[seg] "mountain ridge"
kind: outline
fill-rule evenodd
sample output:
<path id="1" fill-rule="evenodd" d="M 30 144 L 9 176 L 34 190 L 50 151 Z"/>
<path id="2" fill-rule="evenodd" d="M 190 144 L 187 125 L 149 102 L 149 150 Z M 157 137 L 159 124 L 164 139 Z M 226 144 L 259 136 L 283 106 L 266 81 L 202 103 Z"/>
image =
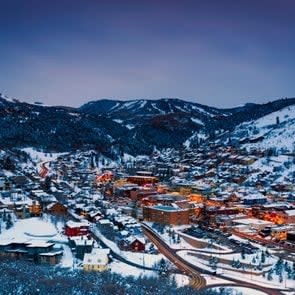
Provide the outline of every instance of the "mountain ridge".
<path id="1" fill-rule="evenodd" d="M 240 124 L 258 119 L 271 113 L 295 104 L 295 98 L 281 99 L 262 104 L 247 104 L 235 108 L 221 109 L 183 100 L 176 98 L 164 98 L 156 100 L 148 100 L 142 99 L 125 101 L 106 99 L 91 101 L 78 108 L 59 106 L 48 106 L 37 103 L 31 104 L 0 95 L 0 138 L 2 147 L 9 146 L 25 147 L 29 146 L 56 151 L 63 151 L 94 148 L 106 153 L 111 153 L 115 150 L 120 153 L 141 154 L 151 153 L 155 147 L 160 149 L 169 147 L 181 148 L 187 140 L 195 136 L 196 142 L 191 144 L 198 144 L 202 141 L 215 139 L 223 131 L 231 132 Z"/>

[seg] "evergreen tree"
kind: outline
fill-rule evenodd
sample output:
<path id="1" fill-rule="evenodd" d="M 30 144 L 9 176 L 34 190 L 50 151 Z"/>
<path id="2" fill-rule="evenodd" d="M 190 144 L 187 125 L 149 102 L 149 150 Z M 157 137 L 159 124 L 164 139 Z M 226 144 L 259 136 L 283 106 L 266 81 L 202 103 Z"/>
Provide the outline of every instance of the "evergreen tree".
<path id="1" fill-rule="evenodd" d="M 6 224 L 6 229 L 10 229 L 12 226 L 13 225 L 11 216 L 12 215 L 8 214 Z"/>
<path id="2" fill-rule="evenodd" d="M 261 263 L 264 264 L 265 262 L 265 253 L 263 250 L 261 253 Z"/>
<path id="3" fill-rule="evenodd" d="M 270 269 L 267 276 L 267 280 L 271 281 L 272 279 L 273 281 L 273 273 L 272 269 Z"/>
<path id="4" fill-rule="evenodd" d="M 246 258 L 245 253 L 244 247 L 241 252 L 241 258 L 244 259 Z"/>

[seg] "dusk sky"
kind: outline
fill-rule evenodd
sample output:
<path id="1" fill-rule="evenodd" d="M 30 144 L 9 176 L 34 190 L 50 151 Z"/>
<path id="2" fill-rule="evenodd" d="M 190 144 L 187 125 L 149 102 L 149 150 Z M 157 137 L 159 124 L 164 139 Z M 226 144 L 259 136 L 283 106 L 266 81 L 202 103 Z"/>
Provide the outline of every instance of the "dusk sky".
<path id="1" fill-rule="evenodd" d="M 176 97 L 218 107 L 225 107 L 238 105 L 248 102 L 266 102 L 280 97 L 295 97 L 295 0 L 215 0 L 143 1 L 55 0 L 0 0 L 0 67 L 0 91 L 6 95 L 30 102 L 39 101 L 53 105 L 78 106 L 90 100 L 105 98 L 125 99 Z"/>

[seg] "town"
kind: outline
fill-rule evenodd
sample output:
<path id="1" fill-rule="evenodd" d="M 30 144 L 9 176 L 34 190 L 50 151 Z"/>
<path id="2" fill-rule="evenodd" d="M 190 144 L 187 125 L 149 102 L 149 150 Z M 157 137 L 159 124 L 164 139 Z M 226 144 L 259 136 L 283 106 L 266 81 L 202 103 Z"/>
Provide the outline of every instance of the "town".
<path id="1" fill-rule="evenodd" d="M 295 222 L 294 153 L 265 149 L 247 150 L 238 145 L 226 145 L 212 142 L 205 147 L 194 148 L 155 150 L 152 155 L 135 157 L 125 154 L 117 162 L 95 151 L 56 154 L 40 152 L 31 148 L 2 151 L 0 163 L 3 168 L 0 178 L 1 229 L 0 240 L 0 256 L 13 260 L 23 260 L 49 267 L 61 267 L 67 269 L 80 269 L 86 272 L 100 272 L 109 271 L 125 275 L 142 276 L 174 276 L 179 286 L 189 285 L 197 290 L 222 285 L 253 289 L 269 294 L 293 294 L 295 287 Z"/>

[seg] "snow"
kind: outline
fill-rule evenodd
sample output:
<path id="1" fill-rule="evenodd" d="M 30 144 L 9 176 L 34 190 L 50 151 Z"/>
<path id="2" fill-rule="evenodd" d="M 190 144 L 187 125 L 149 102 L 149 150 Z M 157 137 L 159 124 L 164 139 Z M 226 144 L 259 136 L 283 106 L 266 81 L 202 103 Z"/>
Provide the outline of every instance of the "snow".
<path id="1" fill-rule="evenodd" d="M 184 142 L 183 145 L 188 148 L 194 140 L 198 140 L 200 139 L 204 140 L 208 138 L 208 136 L 202 131 L 197 131 Z"/>
<path id="2" fill-rule="evenodd" d="M 20 149 L 28 154 L 29 154 L 33 161 L 39 161 L 44 162 L 56 160 L 59 156 L 62 156 L 67 154 L 69 153 L 45 153 L 37 150 L 31 147 L 27 147 L 27 148 Z"/>
<path id="3" fill-rule="evenodd" d="M 222 274 L 223 276 L 228 278 L 229 280 L 233 278 L 254 284 L 255 284 L 266 287 L 276 288 L 280 288 L 284 289 L 284 287 L 279 285 L 277 280 L 268 281 L 267 279 L 260 276 L 237 272 L 235 269 L 231 269 L 230 265 L 225 265 L 221 263 L 218 263 L 217 272 L 218 274 Z M 204 260 L 200 258 L 189 255 L 189 251 L 178 251 L 177 254 L 181 256 L 184 259 L 205 270 L 213 272 L 212 268 L 209 266 L 209 262 L 208 260 Z M 294 281 L 288 280 L 286 281 L 290 281 L 285 285 L 288 287 L 294 286 Z"/>
<path id="4" fill-rule="evenodd" d="M 66 268 L 70 268 L 73 267 L 73 258 L 74 260 L 72 252 L 69 246 L 67 245 L 63 245 L 63 251 L 64 249 L 63 256 L 61 262 L 61 266 Z"/>
<path id="5" fill-rule="evenodd" d="M 130 130 L 134 128 L 135 128 L 135 126 L 131 124 L 127 124 L 126 127 L 126 128 Z"/>
<path id="6" fill-rule="evenodd" d="M 157 107 L 156 104 L 157 103 L 153 103 L 151 104 L 154 109 L 158 111 L 159 111 L 160 114 L 165 114 L 165 112 Z"/>
<path id="7" fill-rule="evenodd" d="M 139 108 L 142 108 L 146 105 L 147 101 L 145 100 L 141 101 L 140 100 L 140 104 Z"/>
<path id="8" fill-rule="evenodd" d="M 51 238 L 57 235 L 57 231 L 56 229 L 51 223 L 44 221 L 37 217 L 32 217 L 34 218 L 23 219 L 19 219 L 15 222 L 14 226 L 0 235 L 0 239 L 4 239 L 14 237 L 12 238 L 18 239 L 22 239 L 30 237 L 31 239 L 32 237 L 39 238 L 41 237 L 46 238 Z"/>
<path id="9" fill-rule="evenodd" d="M 183 287 L 189 285 L 190 281 L 190 278 L 188 276 L 181 274 L 175 274 L 171 276 L 174 277 L 174 278 L 176 282 L 177 287 Z"/>
<path id="10" fill-rule="evenodd" d="M 255 121 L 255 123 L 256 127 L 260 128 L 264 128 L 271 125 L 276 124 L 276 117 L 279 117 L 280 124 L 289 120 L 294 119 L 295 119 L 295 107 L 294 105 L 282 109 L 276 112 L 274 112 L 259 119 Z"/>
<path id="11" fill-rule="evenodd" d="M 119 119 L 113 119 L 114 122 L 121 124 L 123 123 L 123 120 Z"/>
<path id="12" fill-rule="evenodd" d="M 121 104 L 117 102 L 110 110 L 116 109 L 116 108 Z"/>
<path id="13" fill-rule="evenodd" d="M 176 108 L 182 112 L 187 112 L 187 111 L 179 106 L 175 106 L 175 108 Z"/>
<path id="14" fill-rule="evenodd" d="M 261 136 L 265 136 L 263 140 L 256 143 L 247 144 L 243 145 L 248 149 L 253 148 L 266 149 L 271 147 L 279 150 L 282 149 L 286 149 L 290 151 L 293 151 L 295 140 L 295 106 L 293 105 L 267 115 L 254 121 L 244 123 L 236 127 L 234 134 L 239 138 L 239 134 L 247 134 L 246 138 L 247 137 L 252 138 Z M 279 124 L 277 124 L 277 116 L 279 119 Z"/>
<path id="15" fill-rule="evenodd" d="M 222 284 L 230 283 L 230 281 L 219 278 L 215 276 L 207 275 L 201 275 L 205 278 L 206 282 L 207 285 L 211 285 Z"/>
<path id="16" fill-rule="evenodd" d="M 213 115 L 214 117 L 214 115 L 208 112 L 201 108 L 196 106 L 192 106 L 192 109 L 197 110 L 202 113 L 208 115 L 212 117 Z"/>
<path id="17" fill-rule="evenodd" d="M 123 276 L 132 276 L 136 277 L 143 276 L 152 277 L 156 277 L 157 275 L 158 274 L 154 271 L 141 269 L 127 264 L 119 261 L 118 260 L 114 260 L 113 262 L 109 264 L 109 267 L 112 273 L 113 272 L 119 274 Z"/>
<path id="18" fill-rule="evenodd" d="M 197 124 L 204 126 L 204 124 L 200 119 L 196 118 L 191 118 L 192 121 Z"/>
<path id="19" fill-rule="evenodd" d="M 119 108 L 118 106 L 117 110 L 122 109 L 124 108 L 129 109 L 139 101 L 135 100 L 132 100 L 134 101 L 130 101 L 123 103 Z"/>
<path id="20" fill-rule="evenodd" d="M 124 152 L 123 157 L 124 162 L 133 161 L 135 160 L 135 157 L 129 154 L 125 153 Z"/>
<path id="21" fill-rule="evenodd" d="M 64 267 L 69 268 L 73 267 L 73 256 L 71 251 L 68 245 L 67 246 L 68 241 L 67 237 L 62 234 L 63 228 L 64 226 L 62 222 L 58 222 L 54 226 L 49 220 L 48 215 L 44 214 L 44 218 L 43 219 L 36 217 L 29 218 L 25 219 L 19 219 L 14 223 L 13 227 L 9 229 L 2 232 L 0 236 L 0 240 L 2 243 L 6 241 L 9 242 L 13 241 L 24 242 L 28 242 L 33 245 L 45 245 L 49 243 L 47 242 L 58 244 L 63 248 L 63 255 L 60 266 Z"/>
<path id="22" fill-rule="evenodd" d="M 257 289 L 253 289 L 242 287 L 237 287 L 231 286 L 227 288 L 232 290 L 233 291 L 229 294 L 234 295 L 263 295 L 268 294 L 261 291 L 255 290 Z M 213 288 L 213 289 L 218 291 L 220 289 L 218 288 Z M 227 289 L 226 286 L 225 289 Z"/>
<path id="23" fill-rule="evenodd" d="M 94 228 L 92 230 L 99 239 L 108 247 L 115 253 L 119 255 L 125 259 L 134 263 L 147 267 L 153 267 L 155 263 L 159 262 L 164 256 L 161 254 L 155 255 L 153 254 L 143 253 L 124 251 L 121 250 L 115 242 L 109 240 L 100 233 L 98 229 Z"/>

